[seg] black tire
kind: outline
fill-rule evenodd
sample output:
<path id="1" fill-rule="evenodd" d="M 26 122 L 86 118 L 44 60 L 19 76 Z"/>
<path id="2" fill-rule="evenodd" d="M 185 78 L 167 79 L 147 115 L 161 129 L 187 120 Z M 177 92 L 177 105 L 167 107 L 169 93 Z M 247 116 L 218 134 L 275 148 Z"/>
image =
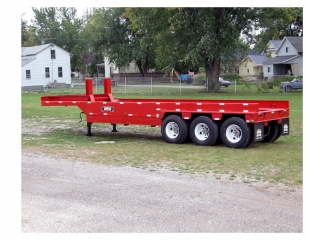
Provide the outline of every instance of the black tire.
<path id="1" fill-rule="evenodd" d="M 187 137 L 188 133 L 188 128 L 186 122 L 179 116 L 175 115 L 171 115 L 169 116 L 168 116 L 164 119 L 162 124 L 161 129 L 162 136 L 166 142 L 171 143 L 177 143 L 179 144 L 184 142 Z"/>
<path id="2" fill-rule="evenodd" d="M 211 146 L 215 143 L 218 137 L 219 133 L 218 125 L 212 121 L 209 117 L 201 116 L 199 116 L 193 120 L 190 126 L 189 133 L 190 131 L 190 136 L 193 142 L 198 145 Z"/>
<path id="3" fill-rule="evenodd" d="M 183 143 L 191 143 L 192 142 L 189 132 L 190 122 L 189 121 L 185 121 L 187 126 L 188 132 L 187 133 L 187 137 L 185 139 Z"/>
<path id="4" fill-rule="evenodd" d="M 252 128 L 248 123 L 247 125 L 249 133 L 249 137 L 248 141 L 244 147 L 244 148 L 249 147 L 254 143 L 253 128 L 254 127 L 252 124 Z"/>
<path id="5" fill-rule="evenodd" d="M 243 148 L 247 147 L 251 143 L 252 137 L 251 129 L 249 125 L 244 121 L 244 119 L 237 117 L 231 117 L 224 122 L 221 127 L 220 134 L 222 142 L 228 147 L 235 148 Z"/>
<path id="6" fill-rule="evenodd" d="M 283 129 L 283 128 L 281 124 L 278 124 L 279 128 L 279 130 L 277 135 L 273 141 L 273 142 L 277 140 L 277 139 L 281 137 Z"/>
<path id="7" fill-rule="evenodd" d="M 265 134 L 263 142 L 269 142 L 267 143 L 273 142 L 278 138 L 279 138 L 281 134 L 279 135 L 280 128 L 278 123 L 276 122 L 269 122 L 268 126 L 265 126 L 264 128 L 264 132 Z"/>
<path id="8" fill-rule="evenodd" d="M 222 125 L 222 121 L 214 121 L 214 123 L 218 126 L 219 132 L 216 142 L 215 141 L 214 145 L 218 145 L 222 144 L 222 141 L 220 135 L 220 130 Z"/>

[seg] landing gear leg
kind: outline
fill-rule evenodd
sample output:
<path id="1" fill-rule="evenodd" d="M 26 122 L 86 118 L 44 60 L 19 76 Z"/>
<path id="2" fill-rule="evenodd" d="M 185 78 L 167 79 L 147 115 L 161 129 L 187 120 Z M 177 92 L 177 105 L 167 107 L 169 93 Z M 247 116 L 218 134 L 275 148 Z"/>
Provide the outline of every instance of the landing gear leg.
<path id="1" fill-rule="evenodd" d="M 118 132 L 116 128 L 116 124 L 112 124 L 113 126 L 113 130 L 110 132 Z"/>
<path id="2" fill-rule="evenodd" d="M 91 124 L 93 123 L 87 122 L 87 134 L 84 136 L 92 136 L 91 129 Z"/>

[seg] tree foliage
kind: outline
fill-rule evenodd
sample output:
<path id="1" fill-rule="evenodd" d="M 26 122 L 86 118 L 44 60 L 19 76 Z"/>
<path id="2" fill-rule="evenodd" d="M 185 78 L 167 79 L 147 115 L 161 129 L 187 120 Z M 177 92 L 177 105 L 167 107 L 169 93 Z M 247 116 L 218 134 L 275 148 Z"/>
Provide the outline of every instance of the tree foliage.
<path id="1" fill-rule="evenodd" d="M 124 13 L 126 8 L 99 8 L 94 10 L 94 13 L 85 29 L 85 31 L 89 37 L 89 40 L 94 47 L 102 52 L 102 54 L 108 57 L 110 62 L 114 63 L 116 67 L 123 68 L 127 67 L 133 61 L 136 63 L 142 76 L 151 68 L 154 67 L 155 54 L 151 45 L 148 45 L 141 40 L 141 35 L 132 30 L 131 26 L 131 22 L 128 17 Z"/>
<path id="2" fill-rule="evenodd" d="M 21 45 L 22 47 L 26 47 L 35 46 L 40 44 L 40 42 L 36 34 L 36 29 L 32 26 L 27 24 L 27 21 L 21 20 Z"/>
<path id="3" fill-rule="evenodd" d="M 257 8 L 257 17 L 256 28 L 260 30 L 259 34 L 255 36 L 254 43 L 256 49 L 265 49 L 267 44 L 271 40 L 282 40 L 286 36 L 303 36 L 303 8 L 293 7 L 295 8 L 289 7 L 285 8 Z"/>
<path id="4" fill-rule="evenodd" d="M 249 8 L 147 8 L 142 11 L 139 9 L 137 14 L 131 14 L 130 18 L 133 23 L 134 29 L 143 32 L 149 32 L 157 43 L 156 54 L 156 62 L 159 67 L 167 71 L 179 65 L 188 66 L 188 70 L 202 66 L 206 69 L 206 76 L 209 80 L 209 89 L 213 89 L 213 91 L 218 91 L 220 87 L 218 80 L 221 61 L 235 54 L 242 45 L 240 41 L 240 34 L 244 29 L 249 28 L 252 23 L 253 10 Z"/>
<path id="5" fill-rule="evenodd" d="M 78 44 L 82 27 L 82 20 L 76 17 L 76 8 L 66 8 L 62 7 L 60 8 L 50 7 L 48 8 L 32 8 L 34 14 L 34 18 L 32 21 L 32 25 L 28 27 L 28 32 L 26 31 L 30 36 L 27 41 L 24 45 L 31 46 L 35 45 L 39 45 L 43 41 L 46 43 L 53 43 L 69 52 L 73 54 L 71 58 L 71 64 L 76 65 L 79 57 L 79 53 L 75 51 L 76 45 Z"/>

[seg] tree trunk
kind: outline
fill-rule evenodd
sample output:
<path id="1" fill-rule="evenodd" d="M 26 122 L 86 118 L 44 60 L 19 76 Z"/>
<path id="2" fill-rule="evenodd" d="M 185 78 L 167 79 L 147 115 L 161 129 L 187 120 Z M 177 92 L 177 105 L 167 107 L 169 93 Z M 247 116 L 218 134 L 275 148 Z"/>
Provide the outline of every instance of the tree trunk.
<path id="1" fill-rule="evenodd" d="M 145 61 L 145 65 L 144 63 L 143 70 L 144 74 L 146 74 L 148 70 L 149 61 L 148 60 L 148 56 L 146 56 Z"/>
<path id="2" fill-rule="evenodd" d="M 220 90 L 219 78 L 220 66 L 220 56 L 214 56 L 212 59 L 206 58 L 205 61 L 206 76 L 208 79 L 208 87 L 209 91 L 214 92 L 219 92 Z M 220 35 L 221 23 L 220 19 L 222 19 L 221 16 L 222 13 L 220 8 L 215 8 L 216 10 L 216 15 L 217 23 L 215 31 L 216 36 L 218 36 Z M 221 44 L 220 41 L 219 44 Z"/>
<path id="3" fill-rule="evenodd" d="M 137 60 L 139 61 L 136 61 L 137 66 L 141 75 L 142 75 L 143 78 L 144 76 L 144 72 L 142 67 L 142 63 L 141 60 Z"/>
<path id="4" fill-rule="evenodd" d="M 210 65 L 208 59 L 205 60 L 205 66 L 206 76 L 208 80 L 208 90 L 211 92 L 219 92 L 220 88 L 219 79 L 219 68 L 220 62 L 218 58 L 214 58 L 212 61 L 212 63 Z"/>

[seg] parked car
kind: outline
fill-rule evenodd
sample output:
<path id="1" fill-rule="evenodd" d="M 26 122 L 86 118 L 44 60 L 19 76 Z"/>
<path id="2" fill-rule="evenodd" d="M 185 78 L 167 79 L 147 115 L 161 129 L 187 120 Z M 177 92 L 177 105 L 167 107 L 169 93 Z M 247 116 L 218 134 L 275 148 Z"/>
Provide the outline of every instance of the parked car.
<path id="1" fill-rule="evenodd" d="M 287 81 L 285 82 L 281 82 L 280 85 L 280 89 L 281 87 L 284 91 L 289 92 L 292 90 L 304 89 L 303 88 L 303 79 L 301 78 L 294 78 L 291 82 Z"/>
<path id="2" fill-rule="evenodd" d="M 224 78 L 219 78 L 219 83 L 221 88 L 222 86 L 227 87 L 231 84 L 230 81 L 226 80 L 222 79 Z M 207 81 L 206 80 L 202 80 L 202 84 L 206 87 Z"/>
<path id="3" fill-rule="evenodd" d="M 231 84 L 230 81 L 222 79 L 223 78 L 219 78 L 220 87 L 221 86 L 227 87 Z"/>

